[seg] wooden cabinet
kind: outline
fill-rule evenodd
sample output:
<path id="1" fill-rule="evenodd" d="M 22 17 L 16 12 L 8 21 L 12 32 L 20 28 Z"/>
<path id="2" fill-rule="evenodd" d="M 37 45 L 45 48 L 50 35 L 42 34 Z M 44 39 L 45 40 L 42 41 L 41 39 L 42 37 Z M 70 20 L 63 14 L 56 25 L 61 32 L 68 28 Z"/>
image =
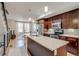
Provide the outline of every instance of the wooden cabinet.
<path id="1" fill-rule="evenodd" d="M 61 22 L 61 15 L 57 15 L 57 16 L 52 17 L 52 21 L 53 23 L 56 22 Z"/>
<path id="2" fill-rule="evenodd" d="M 44 28 L 47 29 L 48 29 L 48 20 L 46 20 L 48 19 L 44 20 Z"/>
<path id="3" fill-rule="evenodd" d="M 79 55 L 79 38 L 66 36 L 59 36 L 59 39 L 62 40 L 69 41 L 68 45 L 67 46 L 67 51 L 73 54 L 78 55 Z"/>
<path id="4" fill-rule="evenodd" d="M 62 14 L 62 27 L 63 29 L 67 29 L 68 24 L 68 20 L 67 13 L 63 13 L 65 14 Z"/>
<path id="5" fill-rule="evenodd" d="M 73 11 L 71 13 L 70 22 L 71 26 L 69 27 L 76 29 L 78 29 L 78 10 Z"/>
<path id="6" fill-rule="evenodd" d="M 79 8 L 78 10 L 78 30 L 79 28 Z"/>
<path id="7" fill-rule="evenodd" d="M 44 19 L 44 28 L 47 29 L 51 28 L 52 27 L 52 23 L 55 22 L 59 21 L 63 24 L 61 24 L 63 29 L 79 29 L 79 8 L 68 12 L 65 12 L 65 13 L 54 16 L 53 16 L 49 18 Z"/>
<path id="8" fill-rule="evenodd" d="M 78 9 L 68 12 L 62 14 L 62 25 L 63 29 L 67 29 L 71 28 L 74 29 L 78 29 Z"/>
<path id="9" fill-rule="evenodd" d="M 44 20 L 44 28 L 47 29 L 51 28 L 52 26 L 52 21 L 49 17 L 49 19 Z"/>

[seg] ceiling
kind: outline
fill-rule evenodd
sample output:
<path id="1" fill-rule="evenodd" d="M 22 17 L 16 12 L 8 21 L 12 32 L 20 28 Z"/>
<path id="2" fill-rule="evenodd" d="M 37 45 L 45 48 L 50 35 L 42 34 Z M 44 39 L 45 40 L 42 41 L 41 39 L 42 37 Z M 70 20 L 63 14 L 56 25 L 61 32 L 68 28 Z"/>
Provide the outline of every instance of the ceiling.
<path id="1" fill-rule="evenodd" d="M 75 9 L 79 7 L 79 3 L 77 2 L 5 2 L 5 6 L 9 13 L 7 16 L 8 19 L 19 21 L 27 21 L 30 16 L 32 19 L 37 19 L 50 17 L 56 15 L 70 10 Z M 44 6 L 48 6 L 48 10 L 49 8 L 48 12 L 45 13 L 44 10 Z"/>

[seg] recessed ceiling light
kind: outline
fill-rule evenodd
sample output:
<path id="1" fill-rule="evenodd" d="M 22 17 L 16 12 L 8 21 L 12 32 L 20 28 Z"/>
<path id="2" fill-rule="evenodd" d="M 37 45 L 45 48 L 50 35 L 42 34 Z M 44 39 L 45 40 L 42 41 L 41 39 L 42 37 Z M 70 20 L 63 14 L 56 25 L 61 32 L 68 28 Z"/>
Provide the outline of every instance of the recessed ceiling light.
<path id="1" fill-rule="evenodd" d="M 48 12 L 48 6 L 45 6 L 44 9 L 45 12 Z"/>

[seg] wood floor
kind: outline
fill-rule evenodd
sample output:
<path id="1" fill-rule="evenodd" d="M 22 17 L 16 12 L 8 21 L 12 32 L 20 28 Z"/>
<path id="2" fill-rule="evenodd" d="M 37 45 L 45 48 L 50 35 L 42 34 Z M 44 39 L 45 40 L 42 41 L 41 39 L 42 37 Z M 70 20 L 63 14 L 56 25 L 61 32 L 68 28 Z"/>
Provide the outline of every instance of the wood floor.
<path id="1" fill-rule="evenodd" d="M 6 56 L 30 56 L 30 54 L 27 50 L 27 39 L 24 39 L 24 35 L 21 35 L 19 36 L 15 39 L 10 41 L 10 43 L 6 53 Z M 72 54 L 68 52 L 67 52 L 67 56 L 76 56 Z"/>

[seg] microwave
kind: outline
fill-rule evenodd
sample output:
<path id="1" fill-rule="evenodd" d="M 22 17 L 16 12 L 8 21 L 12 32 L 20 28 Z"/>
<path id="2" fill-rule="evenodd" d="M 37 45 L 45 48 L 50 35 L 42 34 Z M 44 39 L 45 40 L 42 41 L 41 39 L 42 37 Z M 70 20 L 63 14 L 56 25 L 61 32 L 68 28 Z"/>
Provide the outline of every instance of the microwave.
<path id="1" fill-rule="evenodd" d="M 53 29 L 57 29 L 57 28 L 61 29 L 61 22 L 54 22 L 56 23 L 52 23 L 53 27 Z"/>
<path id="2" fill-rule="evenodd" d="M 54 29 L 54 33 L 57 34 L 63 34 L 64 32 L 62 28 L 61 27 L 61 22 L 54 22 L 52 25 L 54 26 L 52 28 Z"/>

